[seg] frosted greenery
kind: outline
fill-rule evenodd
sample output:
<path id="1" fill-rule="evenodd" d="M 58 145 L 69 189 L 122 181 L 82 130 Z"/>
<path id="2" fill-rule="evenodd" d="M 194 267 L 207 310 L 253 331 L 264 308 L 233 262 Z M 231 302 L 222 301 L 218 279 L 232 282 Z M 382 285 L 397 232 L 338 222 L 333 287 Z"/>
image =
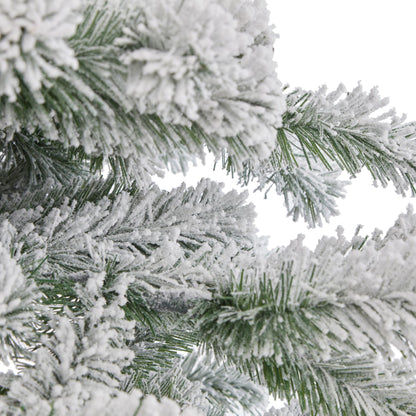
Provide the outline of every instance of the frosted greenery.
<path id="1" fill-rule="evenodd" d="M 223 192 L 222 185 L 204 178 L 194 187 L 160 190 L 152 176 L 181 171 L 210 154 L 242 187 L 255 180 L 260 191 L 282 194 L 289 216 L 315 226 L 337 213 L 336 201 L 346 193 L 338 175 L 344 170 L 353 177 L 365 167 L 382 186 L 392 182 L 399 194 L 415 193 L 416 165 L 415 124 L 397 116 L 374 88 L 368 94 L 359 85 L 348 93 L 342 85 L 332 93 L 323 88 L 313 92 L 281 85 L 273 58 L 274 32 L 264 0 L 66 0 L 4 0 L 0 5 L 0 361 L 17 369 L 0 375 L 0 414 L 8 415 L 63 416 L 67 415 L 206 416 L 246 415 L 273 416 L 416 416 L 416 260 L 416 216 L 410 206 L 385 235 L 377 230 L 370 236 L 355 235 L 349 242 L 340 228 L 337 237 L 323 238 L 314 250 L 304 247 L 301 236 L 288 246 L 270 250 L 254 226 L 255 211 L 244 192 Z M 270 395 L 281 398 L 287 407 L 267 409 Z"/>

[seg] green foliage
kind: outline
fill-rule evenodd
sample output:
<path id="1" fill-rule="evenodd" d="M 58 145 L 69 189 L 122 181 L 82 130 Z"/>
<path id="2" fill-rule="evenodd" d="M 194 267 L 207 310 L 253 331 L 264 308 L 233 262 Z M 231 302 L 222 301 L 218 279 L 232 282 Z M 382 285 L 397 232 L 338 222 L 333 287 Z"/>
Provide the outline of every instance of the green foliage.
<path id="1" fill-rule="evenodd" d="M 157 188 L 151 177 L 166 170 L 187 172 L 188 165 L 212 153 L 243 186 L 254 180 L 266 195 L 272 187 L 283 196 L 289 215 L 315 226 L 337 213 L 336 199 L 345 195 L 339 172 L 344 171 L 353 177 L 365 167 L 382 186 L 392 182 L 399 194 L 416 193 L 416 126 L 390 111 L 380 114 L 386 103 L 375 90 L 365 94 L 359 86 L 348 94 L 342 86 L 332 93 L 285 89 L 283 97 L 271 57 L 274 38 L 262 2 L 218 1 L 77 1 L 39 0 L 0 4 L 0 80 L 0 359 L 14 361 L 21 373 L 0 376 L 0 413 L 10 415 L 119 414 L 142 416 L 154 414 L 226 416 L 232 414 L 262 415 L 269 393 L 288 401 L 287 415 L 416 416 L 416 287 L 415 281 L 416 217 L 410 209 L 382 239 L 376 232 L 371 238 L 323 238 L 314 252 L 303 247 L 299 238 L 286 248 L 270 251 L 256 234 L 254 208 L 237 192 L 222 193 L 222 186 L 206 179 L 192 189 L 183 185 L 168 192 Z"/>
<path id="2" fill-rule="evenodd" d="M 320 258 L 310 258 L 306 255 L 288 263 L 283 260 L 290 258 L 290 249 L 278 254 L 277 262 L 272 261 L 262 276 L 249 270 L 231 278 L 230 283 L 214 296 L 212 301 L 201 303 L 196 309 L 201 338 L 207 351 L 212 349 L 219 358 L 231 360 L 253 378 L 266 385 L 271 393 L 289 401 L 296 397 L 302 410 L 324 415 L 382 415 L 415 414 L 414 373 L 413 349 L 401 351 L 410 358 L 392 362 L 391 345 L 395 343 L 394 336 L 403 347 L 414 336 L 406 330 L 415 324 L 409 313 L 409 323 L 402 322 L 397 329 L 386 331 L 391 314 L 400 313 L 396 303 L 391 304 L 385 288 L 370 299 L 364 293 L 347 296 L 348 277 L 343 275 L 343 266 L 339 264 L 339 278 L 347 282 L 331 289 L 325 284 L 326 274 L 334 263 L 341 261 L 332 250 L 327 254 L 321 249 L 316 250 Z M 349 256 L 355 259 L 354 248 L 344 244 L 340 252 L 351 250 Z M 297 257 L 301 256 L 301 251 L 296 249 Z M 388 312 L 391 307 L 396 312 Z M 402 309 L 411 307 L 402 305 Z"/>
<path id="3" fill-rule="evenodd" d="M 9 192 L 14 189 L 22 187 L 33 187 L 41 185 L 47 181 L 51 181 L 62 184 L 67 184 L 71 182 L 75 176 L 81 176 L 85 175 L 85 170 L 82 166 L 82 159 L 79 154 L 70 152 L 61 145 L 55 142 L 49 143 L 44 139 L 39 131 L 32 134 L 22 131 L 15 133 L 12 141 L 6 141 L 5 136 L 1 142 L 0 156 L 1 154 L 1 172 L 0 185 L 3 192 Z"/>
<path id="4" fill-rule="evenodd" d="M 416 166 L 414 159 L 416 152 L 414 141 L 416 126 L 414 122 L 406 123 L 405 117 L 397 118 L 392 110 L 379 114 L 389 101 L 380 99 L 375 88 L 367 95 L 360 86 L 345 94 L 345 88 L 341 85 L 336 91 L 327 94 L 325 88 L 313 92 L 300 89 L 289 90 L 286 86 L 287 111 L 283 115 L 283 126 L 277 129 L 275 147 L 268 158 L 258 163 L 249 160 L 245 162 L 241 170 L 236 169 L 231 158 L 223 154 L 222 166 L 228 173 L 237 174 L 240 182 L 245 185 L 255 179 L 258 183 L 258 190 L 264 190 L 266 195 L 273 186 L 277 193 L 283 195 L 288 213 L 295 221 L 301 216 L 309 226 L 321 225 L 324 218 L 327 222 L 330 216 L 337 214 L 336 199 L 344 196 L 343 186 L 347 183 L 338 180 L 340 171 L 344 171 L 354 177 L 365 168 L 370 172 L 375 182 L 385 186 L 390 182 L 394 185 L 398 193 L 405 195 L 408 190 L 415 195 Z"/>

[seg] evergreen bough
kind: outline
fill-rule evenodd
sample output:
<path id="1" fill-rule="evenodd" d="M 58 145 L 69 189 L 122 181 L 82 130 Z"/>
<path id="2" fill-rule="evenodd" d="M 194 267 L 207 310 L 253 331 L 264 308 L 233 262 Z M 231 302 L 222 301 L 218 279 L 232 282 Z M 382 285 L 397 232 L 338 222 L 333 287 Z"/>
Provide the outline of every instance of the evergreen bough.
<path id="1" fill-rule="evenodd" d="M 212 153 L 219 164 L 243 185 L 256 180 L 260 191 L 282 193 L 290 216 L 315 226 L 337 213 L 336 198 L 345 195 L 339 173 L 344 170 L 353 177 L 365 167 L 382 186 L 393 183 L 399 193 L 416 192 L 416 126 L 390 111 L 375 89 L 366 94 L 360 85 L 348 93 L 343 86 L 328 94 L 325 88 L 312 92 L 280 85 L 272 58 L 275 37 L 264 0 L 2 0 L 0 12 L 0 360 L 17 368 L 0 376 L 0 410 L 5 415 L 237 415 L 312 415 L 393 416 L 416 415 L 416 216 L 410 208 L 383 237 L 380 232 L 345 240 L 341 228 L 337 237 L 323 238 L 313 251 L 303 246 L 301 237 L 288 246 L 269 250 L 264 240 L 256 235 L 253 207 L 245 202 L 246 194 L 223 193 L 221 185 L 204 178 L 195 188 L 180 187 L 169 192 L 159 189 L 151 178 L 169 170 L 186 172 L 188 165 Z M 269 394 L 284 400 L 288 407 L 266 411 Z"/>

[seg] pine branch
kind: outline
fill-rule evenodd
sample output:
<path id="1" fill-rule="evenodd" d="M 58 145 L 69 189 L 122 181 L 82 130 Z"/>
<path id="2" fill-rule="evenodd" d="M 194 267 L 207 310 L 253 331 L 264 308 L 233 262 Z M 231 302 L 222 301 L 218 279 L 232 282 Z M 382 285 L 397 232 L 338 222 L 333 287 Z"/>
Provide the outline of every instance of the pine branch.
<path id="1" fill-rule="evenodd" d="M 64 185 L 70 184 L 76 177 L 86 177 L 87 163 L 84 162 L 86 158 L 81 152 L 73 151 L 69 151 L 57 142 L 51 143 L 44 139 L 39 131 L 31 134 L 24 131 L 20 131 L 15 133 L 11 141 L 6 141 L 5 138 L 0 142 L 0 188 L 3 193 L 9 193 L 15 190 L 33 188 L 41 185 L 48 181 L 52 183 L 56 183 Z"/>
<path id="2" fill-rule="evenodd" d="M 3 122 L 0 127 L 9 140 L 15 132 L 40 130 L 48 140 L 62 142 L 66 148 L 82 150 L 93 157 L 132 159 L 141 166 L 141 171 L 152 174 L 164 166 L 168 166 L 174 171 L 186 171 L 189 162 L 199 158 L 204 159 L 206 148 L 218 155 L 225 147 L 240 165 L 243 160 L 265 156 L 271 149 L 273 138 L 273 125 L 280 125 L 283 103 L 271 56 L 274 36 L 268 25 L 268 18 L 251 4 L 244 5 L 246 12 L 258 15 L 258 25 L 250 26 L 250 22 L 240 22 L 226 6 L 219 3 L 207 8 L 216 13 L 221 8 L 219 16 L 235 29 L 236 42 L 218 42 L 217 33 L 200 31 L 198 21 L 195 27 L 190 27 L 188 16 L 200 12 L 196 4 L 190 3 L 181 8 L 177 17 L 159 21 L 161 33 L 177 28 L 176 36 L 170 37 L 172 44 L 154 47 L 160 35 L 147 26 L 154 12 L 158 17 L 161 10 L 166 10 L 168 15 L 177 8 L 174 0 L 171 5 L 159 1 L 151 7 L 141 4 L 126 4 L 126 9 L 118 8 L 110 2 L 91 3 L 80 9 L 74 6 L 54 11 L 56 19 L 65 19 L 67 11 L 75 16 L 70 30 L 61 32 L 56 27 L 56 40 L 64 48 L 59 60 L 49 56 L 51 50 L 43 50 L 44 34 L 40 29 L 39 39 L 34 39 L 33 49 L 24 54 L 23 59 L 31 60 L 35 57 L 46 54 L 38 70 L 36 83 L 30 82 L 23 76 L 16 79 L 14 93 L 6 92 L 0 107 Z M 151 104 L 157 94 L 147 88 L 159 80 L 160 74 L 156 69 L 154 74 L 136 78 L 142 65 L 156 68 L 157 64 L 150 56 L 153 52 L 160 57 L 177 55 L 176 60 L 191 59 L 198 63 L 184 76 L 181 66 L 166 74 L 159 85 L 168 85 L 159 97 L 167 96 L 163 107 L 182 115 L 177 117 L 166 116 Z M 178 102 L 187 81 L 196 95 L 203 94 L 193 103 L 201 107 L 196 115 L 181 107 L 190 105 L 190 99 Z M 188 31 L 195 32 L 201 44 L 212 45 L 205 51 L 201 51 L 181 33 L 183 26 L 180 19 L 187 23 Z M 17 27 L 16 40 L 21 38 L 26 29 L 21 21 L 15 22 L 13 14 L 6 10 L 11 23 Z M 234 70 L 241 66 L 253 76 L 247 77 Z M 50 16 L 39 11 L 39 21 L 47 23 Z M 169 82 L 175 84 L 179 78 L 180 82 L 172 87 L 178 91 L 169 97 Z M 45 70 L 46 60 L 57 65 L 53 70 Z M 10 68 L 19 71 L 17 60 L 9 62 Z M 139 88 L 140 80 L 150 76 L 150 80 Z M 251 28 L 249 44 L 245 31 Z M 27 24 L 32 24 L 28 11 Z M 229 78 L 220 81 L 221 75 Z M 162 71 L 166 67 L 162 59 Z M 2 85 L 7 83 L 1 78 Z"/>
<path id="3" fill-rule="evenodd" d="M 370 407 L 373 400 L 380 406 L 384 404 L 388 407 L 373 414 L 400 414 L 394 406 L 405 409 L 406 414 L 414 414 L 412 390 L 402 379 L 403 396 L 397 395 L 393 388 L 401 376 L 390 382 L 388 374 L 379 384 L 376 380 L 368 392 L 368 384 L 358 385 L 356 381 L 344 391 L 342 375 L 335 372 L 330 375 L 336 379 L 333 383 L 342 385 L 333 391 L 319 392 L 329 370 L 334 359 L 344 363 L 358 356 L 369 357 L 373 367 L 379 366 L 381 373 L 386 371 L 388 361 L 393 358 L 392 345 L 401 351 L 409 369 L 408 378 L 414 373 L 413 357 L 416 343 L 414 336 L 416 325 L 415 304 L 414 264 L 408 259 L 415 241 L 416 217 L 409 211 L 382 241 L 376 233 L 373 239 L 362 239 L 357 236 L 349 243 L 341 235 L 336 239 L 325 238 L 318 245 L 314 253 L 302 246 L 300 241 L 295 241 L 287 248 L 270 255 L 265 265 L 233 277 L 212 300 L 203 302 L 194 312 L 198 317 L 201 337 L 207 349 L 213 349 L 219 357 L 227 357 L 246 369 L 252 377 L 257 377 L 269 387 L 270 391 L 281 394 L 289 401 L 294 393 L 301 400 L 309 399 L 301 404 L 302 410 L 322 411 L 326 414 L 361 414 L 357 402 Z M 361 379 L 356 365 L 356 379 L 374 380 L 375 373 Z"/>
<path id="4" fill-rule="evenodd" d="M 137 161 L 130 157 L 126 158 L 116 155 L 93 155 L 85 153 L 82 147 L 75 148 L 73 147 L 67 148 L 60 142 L 47 140 L 39 129 L 31 133 L 22 130 L 14 133 L 11 139 L 4 135 L 0 142 L 0 186 L 3 194 L 25 190 L 35 191 L 46 183 L 67 186 L 76 180 L 85 179 L 92 175 L 107 173 L 109 169 L 115 181 L 121 185 L 141 187 L 148 187 L 152 182 L 149 173 L 154 174 L 158 168 L 156 162 L 150 171 L 146 166 L 141 167 L 136 165 Z"/>
<path id="5" fill-rule="evenodd" d="M 185 354 L 190 354 L 198 343 L 198 336 L 191 321 L 187 320 L 183 315 L 169 313 L 158 314 L 158 321 L 153 323 L 152 328 L 139 322 L 136 326 L 136 332 L 135 337 L 129 345 L 136 356 L 126 371 L 133 376 L 134 385 L 144 392 L 155 394 L 161 397 L 167 394 L 160 394 L 154 390 L 161 386 L 151 383 L 151 378 L 158 374 L 171 371 L 181 357 Z"/>
<path id="6" fill-rule="evenodd" d="M 147 416 L 149 411 L 181 415 L 201 415 L 197 409 L 193 408 L 184 409 L 183 414 L 178 404 L 164 397 L 160 402 L 152 395 L 143 396 L 139 390 L 133 389 L 126 391 L 120 390 L 124 383 L 119 382 L 125 378 L 120 371 L 126 361 L 131 359 L 129 351 L 125 348 L 124 343 L 118 343 L 113 324 L 121 323 L 119 317 L 115 317 L 110 305 L 95 306 L 79 319 L 70 314 L 71 319 L 57 315 L 49 322 L 50 330 L 40 339 L 41 345 L 31 357 L 35 365 L 20 375 L 1 377 L 0 384 L 6 389 L 7 397 L 0 402 L 0 408 L 5 414 L 22 415 L 31 413 L 68 415 L 73 413 L 82 414 L 93 414 L 98 411 L 105 415 L 113 414 L 122 408 L 125 415 L 132 416 Z"/>
<path id="7" fill-rule="evenodd" d="M 129 282 L 122 274 L 111 286 L 116 296 L 106 302 L 105 295 L 104 274 L 97 274 L 85 285 L 78 285 L 75 291 L 83 312 L 75 314 L 64 306 L 59 314 L 52 310 L 45 310 L 45 330 L 38 331 L 30 361 L 22 375 L 17 375 L 10 381 L 7 394 L 9 405 L 16 410 L 20 409 L 41 414 L 49 414 L 53 409 L 60 414 L 65 414 L 69 409 L 81 414 L 83 407 L 101 390 L 112 396 L 116 393 L 124 377 L 121 371 L 132 359 L 132 352 L 124 345 L 131 336 L 133 325 L 125 319 L 120 307 L 125 301 L 125 292 Z M 85 395 L 82 391 L 90 393 Z"/>
<path id="8" fill-rule="evenodd" d="M 178 352 L 190 352 L 197 341 L 196 335 L 190 332 L 186 336 L 184 324 L 178 327 L 177 316 L 167 319 L 166 314 L 160 315 L 151 310 L 134 289 L 127 289 L 133 281 L 126 274 L 114 273 L 115 262 L 108 264 L 105 273 L 88 274 L 88 279 L 76 281 L 68 279 L 46 279 L 36 275 L 38 271 L 31 273 L 45 294 L 41 302 L 49 307 L 41 309 L 44 316 L 43 327 L 37 326 L 35 331 L 29 325 L 23 338 L 25 342 L 32 341 L 25 349 L 34 351 L 25 355 L 30 361 L 22 362 L 23 375 L 2 381 L 7 397 L 2 403 L 12 414 L 16 414 L 18 408 L 28 411 L 48 412 L 52 409 L 64 415 L 69 405 L 79 413 L 88 412 L 89 407 L 96 408 L 95 399 L 104 393 L 111 398 L 109 405 L 119 405 L 121 396 L 136 410 L 141 403 L 136 390 L 129 389 L 129 395 L 123 395 L 121 390 L 132 376 L 136 378 L 140 367 L 140 385 L 144 384 L 150 373 L 149 365 L 153 366 L 153 371 L 168 366 L 178 358 Z M 14 298 L 13 338 L 22 333 L 17 332 L 19 307 Z M 72 390 L 78 390 L 89 391 L 89 400 L 77 395 Z M 151 339 L 146 339 L 142 332 L 149 327 L 153 332 Z M 21 317 L 26 320 L 34 313 L 28 308 Z M 148 362 L 140 359 L 140 349 L 147 352 Z M 10 242 L 12 246 L 14 230 L 10 229 Z M 158 408 L 147 396 L 143 400 Z M 25 300 L 25 293 L 21 292 L 19 297 Z M 136 326 L 136 335 L 130 332 Z M 173 401 L 170 406 L 177 407 Z"/>
<path id="9" fill-rule="evenodd" d="M 415 195 L 416 166 L 414 162 L 416 154 L 414 143 L 416 128 L 415 123 L 406 123 L 404 117 L 397 118 L 393 110 L 378 115 L 379 111 L 387 106 L 388 100 L 379 98 L 377 89 L 371 90 L 368 94 L 363 91 L 360 85 L 347 94 L 342 84 L 336 91 L 327 94 L 325 87 L 313 93 L 297 89 L 286 94 L 287 110 L 283 116 L 283 126 L 277 129 L 275 148 L 269 157 L 260 163 L 246 161 L 242 170 L 237 169 L 231 158 L 223 154 L 223 167 L 230 173 L 237 173 L 241 184 L 246 184 L 252 180 L 258 181 L 259 185 L 257 190 L 265 190 L 266 194 L 273 185 L 278 194 L 283 194 L 289 214 L 296 221 L 300 214 L 310 226 L 321 225 L 321 216 L 328 221 L 330 215 L 336 215 L 335 199 L 345 194 L 341 189 L 344 184 L 335 180 L 338 173 L 343 170 L 347 172 L 353 177 L 364 168 L 368 169 L 375 181 L 385 186 L 391 181 L 399 194 L 405 195 L 409 189 Z"/>
<path id="10" fill-rule="evenodd" d="M 230 306 L 222 308 L 222 313 L 216 316 L 210 311 L 204 311 L 203 319 L 204 323 L 201 327 L 202 336 L 208 348 L 213 348 L 217 354 L 230 358 L 249 374 L 268 386 L 269 390 L 283 399 L 290 400 L 296 395 L 304 412 L 309 411 L 313 414 L 332 415 L 332 414 L 351 415 L 371 414 L 378 415 L 415 415 L 414 375 L 414 365 L 410 366 L 407 359 L 404 365 L 408 368 L 406 373 L 387 375 L 383 362 L 373 354 L 369 353 L 368 357 L 359 358 L 359 350 L 348 345 L 352 341 L 346 340 L 344 350 L 337 350 L 338 344 L 333 335 L 320 332 L 314 342 L 312 333 L 318 329 L 313 327 L 319 322 L 320 318 L 313 322 L 306 320 L 313 312 L 308 307 L 302 316 L 293 313 L 281 314 L 265 325 L 268 316 L 255 308 L 261 309 L 264 299 L 258 298 L 256 304 L 251 306 L 251 311 L 244 308 L 244 299 L 240 297 L 237 302 L 239 312 L 232 311 Z M 287 284 L 282 290 L 282 296 L 279 301 L 275 299 L 275 304 L 284 304 L 284 297 L 291 291 Z M 330 354 L 321 354 L 328 344 L 334 349 Z M 210 330 L 209 321 L 214 321 L 218 329 L 214 332 Z M 349 356 L 344 356 L 345 350 L 350 350 Z M 320 357 L 327 360 L 319 361 Z"/>
<path id="11" fill-rule="evenodd" d="M 288 167 L 279 169 L 270 176 L 264 176 L 264 180 L 256 190 L 263 190 L 267 185 L 268 189 L 265 192 L 265 198 L 273 185 L 277 193 L 283 195 L 286 208 L 288 212 L 288 216 L 292 216 L 293 220 L 297 221 L 299 217 L 303 218 L 310 227 L 322 226 L 322 219 L 328 222 L 331 216 L 339 214 L 336 203 L 337 198 L 345 197 L 345 192 L 344 187 L 348 182 L 339 180 L 339 172 L 323 172 L 318 169 L 305 166 L 301 166 L 302 159 L 298 157 L 298 162 L 300 166 L 293 168 Z M 269 173 L 265 167 L 264 172 Z M 260 175 L 263 176 L 263 171 Z"/>
<path id="12" fill-rule="evenodd" d="M 393 370 L 391 372 L 382 365 L 373 357 L 359 356 L 351 358 L 341 356 L 325 362 L 312 362 L 307 360 L 292 362 L 290 367 L 277 368 L 271 359 L 267 359 L 262 363 L 257 363 L 274 376 L 281 384 L 282 395 L 289 401 L 293 396 L 293 389 L 296 389 L 296 397 L 303 412 L 313 415 L 331 415 L 335 414 L 344 416 L 351 415 L 357 416 L 362 414 L 375 416 L 394 415 L 414 415 L 416 411 L 414 387 L 414 366 L 409 369 L 407 361 L 401 371 Z M 395 366 L 401 367 L 396 361 Z"/>
<path id="13" fill-rule="evenodd" d="M 33 340 L 36 339 L 37 332 L 36 325 L 39 324 L 39 315 L 43 312 L 40 303 L 41 294 L 33 280 L 26 278 L 21 268 L 16 261 L 11 255 L 11 248 L 7 241 L 7 235 L 11 230 L 4 224 L 0 224 L 0 230 L 3 235 L 0 239 L 0 353 L 0 358 L 2 362 L 8 364 L 10 360 L 17 362 L 29 358 Z"/>
<path id="14" fill-rule="evenodd" d="M 230 364 L 216 362 L 213 356 L 200 355 L 195 352 L 186 357 L 182 365 L 182 371 L 191 382 L 202 384 L 202 391 L 206 393 L 208 400 L 214 408 L 223 408 L 230 412 L 237 414 L 243 409 L 250 414 L 256 415 L 262 413 L 267 402 L 268 397 L 265 390 L 256 384 L 236 368 Z"/>
<path id="15" fill-rule="evenodd" d="M 255 384 L 246 376 L 240 373 L 232 364 L 218 364 L 212 356 L 206 356 L 194 351 L 184 357 L 179 357 L 172 367 L 166 370 L 162 369 L 152 375 L 145 386 L 144 391 L 154 394 L 158 397 L 165 396 L 173 399 L 182 406 L 185 404 L 197 407 L 206 414 L 223 414 L 227 412 L 233 414 L 240 414 L 243 409 L 249 414 L 256 415 L 261 414 L 267 401 L 267 396 L 265 390 Z"/>
<path id="16" fill-rule="evenodd" d="M 335 163 L 342 169 L 353 175 L 359 172 L 364 166 L 368 169 L 376 181 L 380 181 L 381 185 L 386 185 L 388 181 L 392 181 L 398 192 L 403 194 L 409 187 L 413 190 L 416 168 L 413 161 L 415 152 L 412 138 L 415 134 L 415 123 L 405 123 L 405 119 L 396 117 L 392 109 L 378 116 L 378 111 L 387 105 L 388 99 L 380 99 L 376 87 L 368 94 L 363 91 L 360 85 L 347 94 L 342 84 L 336 91 L 326 95 L 326 90 L 322 89 L 315 93 L 296 90 L 288 95 L 287 100 L 289 109 L 285 116 L 285 126 L 290 135 L 309 153 L 319 157 L 323 165 L 331 166 Z"/>
<path id="17" fill-rule="evenodd" d="M 136 323 L 136 337 L 129 342 L 129 348 L 136 356 L 124 370 L 133 377 L 133 385 L 148 393 L 154 392 L 146 388 L 154 372 L 171 368 L 181 353 L 190 352 L 198 342 L 193 326 L 185 322 L 178 326 L 178 314 L 186 313 L 194 297 L 209 296 L 210 284 L 184 297 L 184 276 L 211 276 L 213 265 L 217 268 L 228 266 L 232 255 L 239 259 L 238 246 L 250 253 L 255 240 L 250 218 L 252 208 L 241 206 L 245 198 L 234 193 L 221 194 L 221 187 L 204 180 L 196 189 L 182 187 L 169 193 L 153 187 L 145 191 L 119 184 L 111 177 L 105 180 L 93 178 L 63 187 L 32 192 L 28 196 L 16 194 L 3 198 L 1 212 L 6 224 L 15 224 L 9 241 L 16 258 L 33 277 L 46 297 L 43 303 L 61 315 L 66 308 L 78 317 L 94 304 L 94 299 L 80 298 L 80 287 L 89 287 L 98 276 L 103 276 L 103 297 L 108 304 L 114 295 L 111 284 L 121 275 L 131 279 L 122 308 L 127 319 Z M 237 216 L 247 222 L 247 229 L 241 228 L 241 221 L 236 221 Z M 140 240 L 134 237 L 140 229 L 145 239 Z M 171 276 L 179 276 L 180 291 Z M 170 256 L 177 255 L 166 262 L 167 247 Z M 174 290 L 169 295 L 164 292 L 173 285 Z M 85 245 L 85 232 L 91 236 Z M 16 209 L 16 198 L 21 205 Z M 45 208 L 35 210 L 39 205 Z M 165 242 L 171 235 L 171 242 Z M 142 280 L 147 277 L 148 284 Z"/>
<path id="18" fill-rule="evenodd" d="M 197 187 L 186 190 L 184 186 L 170 192 L 161 191 L 155 186 L 143 191 L 133 186 L 129 188 L 111 178 L 105 180 L 92 178 L 86 181 L 78 181 L 67 187 L 58 186 L 24 194 L 3 196 L 0 206 L 1 220 L 7 219 L 16 229 L 15 246 L 20 253 L 21 264 L 36 267 L 42 262 L 40 273 L 46 278 L 68 278 L 75 281 L 87 280 L 90 273 L 101 273 L 109 261 L 116 261 L 116 273 L 125 273 L 134 277 L 136 286 L 147 291 L 170 290 L 177 293 L 186 288 L 194 288 L 193 296 L 208 296 L 208 289 L 229 264 L 231 257 L 235 263 L 248 261 L 256 241 L 252 206 L 243 204 L 245 197 L 234 192 L 222 194 L 220 185 L 204 180 Z"/>

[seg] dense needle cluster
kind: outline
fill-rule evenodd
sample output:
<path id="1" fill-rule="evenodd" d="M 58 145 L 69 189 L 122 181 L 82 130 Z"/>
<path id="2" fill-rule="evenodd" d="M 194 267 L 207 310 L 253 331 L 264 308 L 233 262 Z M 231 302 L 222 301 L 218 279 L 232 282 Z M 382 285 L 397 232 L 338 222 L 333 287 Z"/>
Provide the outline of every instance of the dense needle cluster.
<path id="1" fill-rule="evenodd" d="M 360 86 L 349 92 L 342 86 L 329 94 L 324 87 L 315 92 L 283 87 L 277 77 L 273 57 L 274 34 L 264 0 L 65 0 L 4 0 L 0 5 L 0 360 L 15 369 L 0 375 L 0 412 L 6 415 L 224 416 L 229 415 L 302 416 L 310 415 L 395 416 L 416 415 L 416 262 L 416 216 L 410 208 L 383 237 L 377 230 L 368 238 L 357 233 L 350 242 L 343 236 L 322 239 L 313 251 L 304 246 L 300 237 L 288 246 L 269 250 L 266 240 L 256 235 L 254 207 L 246 202 L 246 193 L 223 192 L 221 185 L 203 178 L 195 188 L 158 189 L 151 175 L 182 171 L 209 153 L 244 186 L 254 179 L 266 194 L 272 187 L 283 196 L 290 216 L 315 226 L 336 213 L 336 198 L 345 195 L 339 173 L 346 170 L 352 177 L 366 167 L 381 185 L 392 182 L 400 194 L 416 190 L 416 125 L 396 116 L 375 89 L 366 94 Z M 266 410 L 270 394 L 282 399 L 286 407 Z"/>

